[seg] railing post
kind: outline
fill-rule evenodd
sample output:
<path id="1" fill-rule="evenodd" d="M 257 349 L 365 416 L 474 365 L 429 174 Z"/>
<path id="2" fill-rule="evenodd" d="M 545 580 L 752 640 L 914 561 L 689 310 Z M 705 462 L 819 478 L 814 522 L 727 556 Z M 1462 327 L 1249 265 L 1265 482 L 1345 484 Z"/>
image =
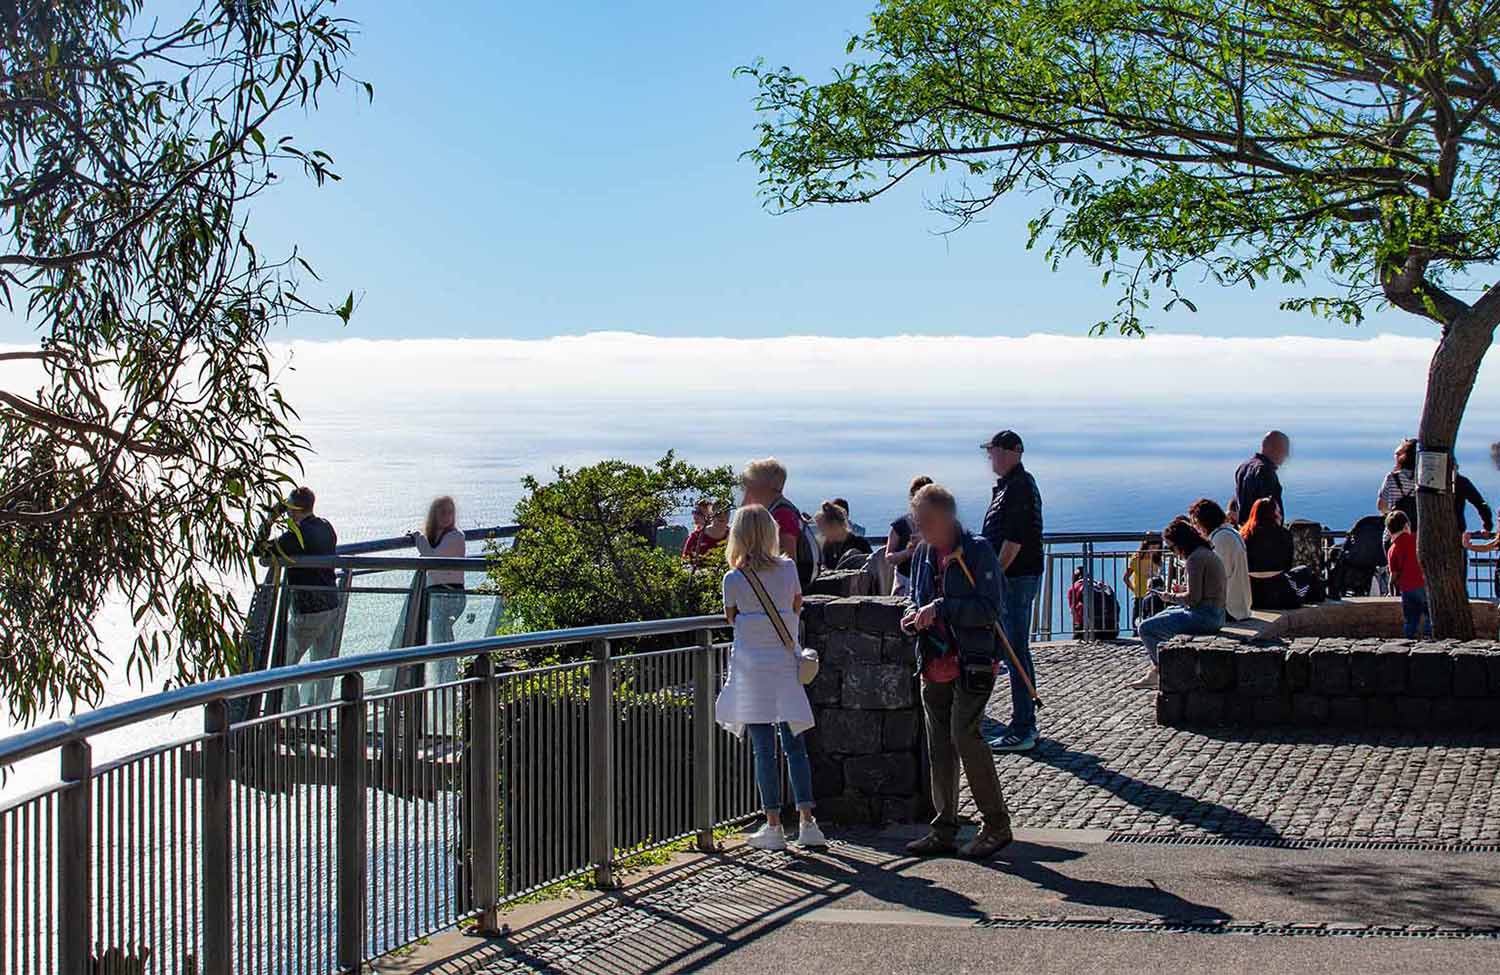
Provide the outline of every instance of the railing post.
<path id="1" fill-rule="evenodd" d="M 358 972 L 362 964 L 364 947 L 367 842 L 366 739 L 362 676 L 354 673 L 344 675 L 341 684 L 340 704 L 337 711 L 336 753 L 337 773 L 336 787 L 337 839 L 337 959 L 340 972 Z"/>
<path id="2" fill-rule="evenodd" d="M 590 666 L 589 709 L 589 846 L 596 888 L 607 889 L 615 886 L 613 863 L 614 817 L 615 798 L 613 784 L 613 695 L 609 640 L 601 639 L 592 643 L 593 661 Z"/>
<path id="3" fill-rule="evenodd" d="M 1083 569 L 1082 616 L 1084 628 L 1083 640 L 1091 640 L 1095 631 L 1093 588 L 1093 542 L 1084 542 L 1082 547 L 1083 557 Z"/>
<path id="4" fill-rule="evenodd" d="M 693 659 L 694 700 L 693 721 L 693 807 L 697 849 L 701 852 L 713 852 L 716 847 L 714 833 L 716 821 L 715 799 L 716 767 L 716 723 L 714 714 L 715 666 L 715 652 L 711 630 L 702 630 L 698 636 L 699 648 Z"/>
<path id="5" fill-rule="evenodd" d="M 56 928 L 57 932 L 59 970 L 62 975 L 87 975 L 92 971 L 91 940 L 93 929 L 91 880 L 92 764 L 90 745 L 85 741 L 70 741 L 61 748 L 60 777 L 69 786 L 58 794 L 58 883 Z"/>
<path id="6" fill-rule="evenodd" d="M 1054 594 L 1056 586 L 1055 574 L 1056 556 L 1049 543 L 1046 551 L 1044 585 L 1042 605 L 1044 634 L 1043 638 L 1050 641 L 1054 634 L 1053 618 L 1054 608 Z"/>
<path id="7" fill-rule="evenodd" d="M 480 681 L 473 686 L 466 745 L 470 766 L 469 784 L 473 792 L 468 798 L 470 816 L 471 868 L 470 873 L 472 903 L 478 911 L 479 934 L 494 935 L 501 931 L 498 911 L 499 863 L 497 817 L 499 808 L 496 670 L 491 656 L 485 652 L 474 659 L 470 675 Z"/>
<path id="8" fill-rule="evenodd" d="M 229 731 L 230 725 L 229 710 L 226 701 L 216 700 L 204 706 L 204 720 L 202 808 L 202 873 L 205 890 L 213 893 L 203 900 L 203 975 L 229 975 L 232 969 L 233 917 L 232 875 L 230 846 L 231 828 Z"/>

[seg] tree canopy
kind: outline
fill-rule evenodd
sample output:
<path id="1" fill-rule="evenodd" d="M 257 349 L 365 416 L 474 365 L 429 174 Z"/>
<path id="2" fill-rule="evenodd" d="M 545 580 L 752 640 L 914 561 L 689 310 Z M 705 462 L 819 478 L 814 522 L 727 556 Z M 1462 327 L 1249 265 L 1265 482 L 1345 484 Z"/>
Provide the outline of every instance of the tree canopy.
<path id="1" fill-rule="evenodd" d="M 655 527 L 705 496 L 727 505 L 734 481 L 731 468 L 697 468 L 669 454 L 649 467 L 612 459 L 576 469 L 557 468 L 550 483 L 529 476 L 522 482 L 527 495 L 514 508 L 519 531 L 511 548 L 498 551 L 493 557 L 491 576 L 505 599 L 508 619 L 529 631 L 708 614 L 721 610 L 722 555 L 686 566 L 679 554 L 654 544 Z"/>
<path id="2" fill-rule="evenodd" d="M 257 251 L 247 224 L 247 204 L 292 171 L 321 183 L 336 178 L 329 156 L 282 131 L 289 114 L 303 124 L 320 97 L 350 82 L 343 65 L 350 48 L 350 25 L 332 14 L 333 0 L 202 0 L 168 23 L 151 17 L 142 0 L 0 0 L 0 300 L 39 334 L 36 346 L 0 353 L 0 691 L 17 718 L 71 701 L 96 702 L 109 664 L 93 625 L 106 599 L 117 593 L 130 603 L 138 632 L 129 663 L 138 676 L 165 668 L 167 680 L 188 681 L 219 673 L 235 663 L 240 612 L 225 581 L 246 571 L 261 514 L 284 490 L 304 442 L 290 427 L 294 414 L 276 386 L 267 333 L 303 312 L 350 317 L 354 296 L 322 306 L 297 293 L 313 270 L 298 254 L 267 255 Z"/>
<path id="3" fill-rule="evenodd" d="M 848 43 L 849 62 L 822 82 L 760 63 L 741 69 L 757 81 L 761 139 L 747 154 L 759 167 L 765 199 L 776 209 L 872 201 L 918 174 L 943 174 L 935 206 L 963 226 L 1009 193 L 1030 193 L 1039 201 L 1028 239 L 1055 262 L 1078 257 L 1104 269 L 1104 281 L 1121 288 L 1117 311 L 1094 325 L 1140 335 L 1162 311 L 1192 303 L 1182 291 L 1185 273 L 1230 287 L 1274 281 L 1294 288 L 1283 306 L 1357 323 L 1372 306 L 1386 303 L 1433 322 L 1439 335 L 1419 435 L 1436 449 L 1451 448 L 1480 363 L 1500 318 L 1500 290 L 1487 278 L 1500 250 L 1500 55 L 1500 4 L 1486 0 L 885 0 L 873 14 L 871 28 Z M 1437 570 L 1434 616 L 1451 635 L 1469 630 L 1449 503 L 1422 502 L 1423 564 Z"/>

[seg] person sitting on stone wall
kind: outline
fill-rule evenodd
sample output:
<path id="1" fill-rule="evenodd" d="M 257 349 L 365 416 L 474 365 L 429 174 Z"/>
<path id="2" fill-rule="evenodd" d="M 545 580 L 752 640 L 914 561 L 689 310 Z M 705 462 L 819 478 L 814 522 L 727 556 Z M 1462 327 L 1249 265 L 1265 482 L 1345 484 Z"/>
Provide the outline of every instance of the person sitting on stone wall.
<path id="1" fill-rule="evenodd" d="M 825 569 L 855 569 L 863 567 L 872 550 L 868 541 L 852 532 L 847 509 L 834 500 L 823 502 L 814 518 L 822 549 L 822 563 Z"/>
<path id="2" fill-rule="evenodd" d="M 1159 682 L 1158 649 L 1162 642 L 1179 635 L 1209 635 L 1217 632 L 1225 624 L 1226 577 L 1223 564 L 1207 538 L 1185 517 L 1178 516 L 1162 532 L 1163 541 L 1184 564 L 1187 580 L 1187 587 L 1163 593 L 1163 598 L 1174 605 L 1142 621 L 1137 629 L 1150 661 L 1150 668 L 1143 676 L 1131 684 L 1132 688 L 1156 688 Z"/>

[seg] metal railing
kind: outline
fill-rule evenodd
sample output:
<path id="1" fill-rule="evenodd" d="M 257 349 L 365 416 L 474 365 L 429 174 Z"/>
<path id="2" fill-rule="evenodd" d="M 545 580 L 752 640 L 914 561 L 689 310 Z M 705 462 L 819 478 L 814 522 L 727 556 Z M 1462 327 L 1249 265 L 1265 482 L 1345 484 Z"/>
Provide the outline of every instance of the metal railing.
<path id="1" fill-rule="evenodd" d="M 0 805 L 0 969 L 16 975 L 107 972 L 316 973 L 357 970 L 367 961 L 466 919 L 493 932 L 501 906 L 551 885 L 584 875 L 607 887 L 624 857 L 686 837 L 711 848 L 715 828 L 757 813 L 749 746 L 715 726 L 712 707 L 728 652 L 713 636 L 723 617 L 702 617 L 495 637 L 427 647 L 405 647 L 252 672 L 177 689 L 54 722 L 0 741 L 0 766 L 45 753 L 58 753 L 62 782 Z M 95 767 L 90 738 L 192 708 L 202 712 L 202 731 Z M 337 681 L 334 700 L 235 718 L 234 702 L 296 686 Z M 441 683 L 369 693 L 367 674 L 419 668 L 434 661 L 468 661 L 461 675 Z M 587 647 L 585 659 L 529 668 L 503 663 L 507 655 Z M 615 656 L 612 643 L 651 637 L 669 649 Z"/>

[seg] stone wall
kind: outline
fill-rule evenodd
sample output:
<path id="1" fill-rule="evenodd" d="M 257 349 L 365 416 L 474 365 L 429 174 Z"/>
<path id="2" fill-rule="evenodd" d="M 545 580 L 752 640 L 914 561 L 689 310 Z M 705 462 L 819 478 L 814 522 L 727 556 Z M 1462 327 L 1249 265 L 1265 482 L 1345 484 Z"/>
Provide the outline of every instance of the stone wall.
<path id="1" fill-rule="evenodd" d="M 1311 637 L 1243 642 L 1225 636 L 1177 638 L 1161 647 L 1160 665 L 1161 681 L 1155 704 L 1158 724 L 1186 727 L 1268 726 L 1485 730 L 1500 730 L 1500 642 L 1419 641 L 1339 637 Z"/>
<path id="2" fill-rule="evenodd" d="M 803 600 L 803 644 L 820 652 L 821 665 L 818 677 L 807 688 L 817 724 L 808 737 L 818 815 L 829 821 L 863 824 L 915 821 L 929 816 L 921 710 L 915 673 L 913 639 L 901 632 L 902 601 L 892 597 L 810 595 Z"/>

